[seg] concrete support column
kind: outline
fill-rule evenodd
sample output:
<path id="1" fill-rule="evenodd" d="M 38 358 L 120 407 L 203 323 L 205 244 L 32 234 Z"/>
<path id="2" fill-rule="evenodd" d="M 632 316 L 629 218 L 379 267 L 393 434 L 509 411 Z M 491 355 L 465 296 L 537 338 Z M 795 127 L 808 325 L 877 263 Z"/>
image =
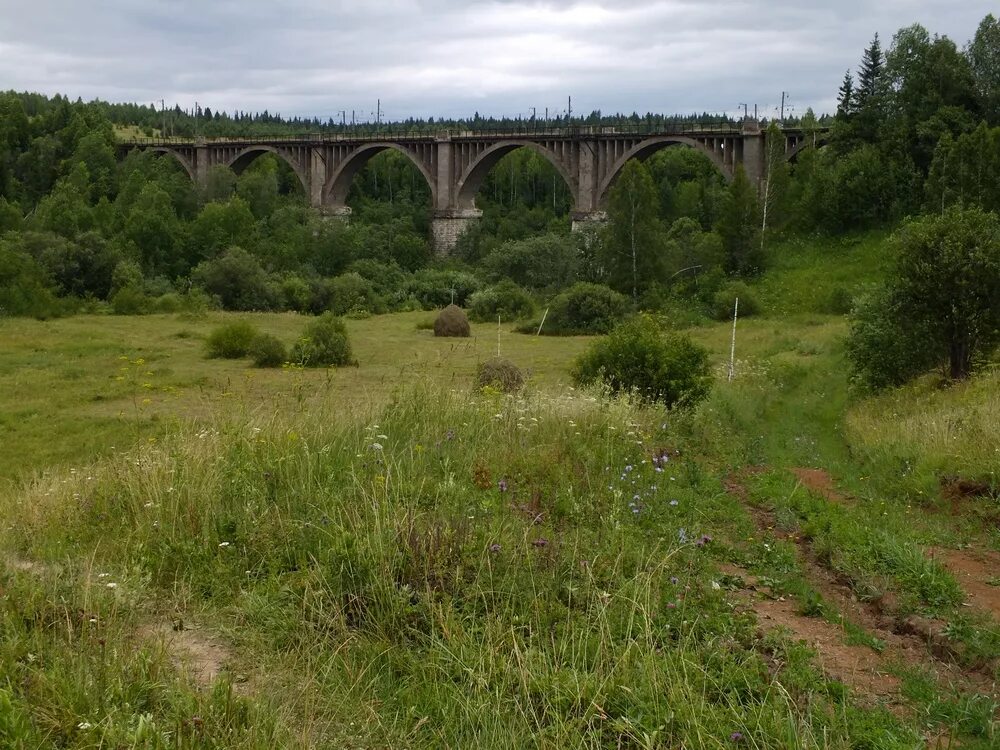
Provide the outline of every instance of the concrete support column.
<path id="1" fill-rule="evenodd" d="M 437 167 L 434 206 L 435 210 L 445 211 L 456 206 L 457 197 L 455 193 L 457 188 L 453 183 L 454 147 L 450 137 L 436 139 L 436 161 Z"/>
<path id="2" fill-rule="evenodd" d="M 483 212 L 478 209 L 465 209 L 452 208 L 433 211 L 431 223 L 431 229 L 434 251 L 439 256 L 446 256 L 452 253 L 462 233 L 481 218 Z"/>
<path id="3" fill-rule="evenodd" d="M 598 169 L 597 160 L 598 142 L 590 140 L 580 141 L 576 146 L 577 152 L 577 194 L 575 198 L 575 206 L 576 212 L 593 212 L 597 210 L 599 200 L 597 178 Z"/>
<path id="4" fill-rule="evenodd" d="M 340 220 L 348 223 L 352 214 L 352 209 L 346 205 L 336 206 L 330 205 L 320 206 L 320 214 L 324 219 L 333 220 Z"/>
<path id="5" fill-rule="evenodd" d="M 321 148 L 317 147 L 311 147 L 309 153 L 309 196 L 310 206 L 314 208 L 321 208 L 323 204 L 323 191 L 326 181 L 326 165 Z"/>
<path id="6" fill-rule="evenodd" d="M 742 164 L 749 182 L 759 191 L 765 170 L 764 165 L 765 158 L 764 135 L 758 131 L 756 134 L 747 134 L 743 135 Z"/>
<path id="7" fill-rule="evenodd" d="M 207 177 L 209 166 L 209 150 L 204 144 L 200 144 L 193 149 L 195 178 L 197 185 L 202 188 L 206 187 L 207 183 Z"/>

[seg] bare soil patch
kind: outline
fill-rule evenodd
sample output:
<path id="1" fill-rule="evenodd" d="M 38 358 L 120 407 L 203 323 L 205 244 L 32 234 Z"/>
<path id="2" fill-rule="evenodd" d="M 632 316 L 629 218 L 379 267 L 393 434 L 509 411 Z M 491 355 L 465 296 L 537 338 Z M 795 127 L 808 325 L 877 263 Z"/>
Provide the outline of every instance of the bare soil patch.
<path id="1" fill-rule="evenodd" d="M 805 488 L 831 502 L 844 502 L 848 500 L 847 496 L 837 490 L 834 481 L 826 470 L 818 468 L 809 468 L 797 467 L 790 470 Z"/>
<path id="2" fill-rule="evenodd" d="M 229 644 L 220 637 L 206 632 L 196 626 L 167 622 L 149 623 L 141 629 L 140 633 L 143 638 L 161 643 L 177 668 L 189 676 L 194 683 L 202 687 L 208 687 L 227 670 L 228 666 L 233 662 L 234 654 Z"/>
<path id="3" fill-rule="evenodd" d="M 946 567 L 954 576 L 967 595 L 969 604 L 978 609 L 988 612 L 995 618 L 1000 619 L 1000 553 L 983 550 L 956 550 L 935 548 L 928 551 L 930 556 Z"/>

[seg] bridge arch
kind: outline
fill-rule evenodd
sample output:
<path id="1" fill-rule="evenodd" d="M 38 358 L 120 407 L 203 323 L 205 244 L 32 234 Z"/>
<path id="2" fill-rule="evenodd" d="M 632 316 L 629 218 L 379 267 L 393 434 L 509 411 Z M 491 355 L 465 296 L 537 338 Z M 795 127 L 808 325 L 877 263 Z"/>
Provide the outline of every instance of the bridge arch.
<path id="1" fill-rule="evenodd" d="M 723 176 L 727 183 L 733 179 L 733 168 L 725 162 L 723 154 L 713 150 L 697 140 L 684 136 L 672 136 L 652 137 L 637 144 L 623 154 L 610 168 L 598 186 L 597 203 L 600 208 L 606 207 L 610 189 L 627 162 L 633 159 L 644 160 L 663 148 L 680 145 L 688 146 L 707 156 Z"/>
<path id="2" fill-rule="evenodd" d="M 819 149 L 828 143 L 828 133 L 814 135 L 814 137 L 804 136 L 802 140 L 786 152 L 785 159 L 788 162 L 794 162 L 802 151 L 811 148 Z"/>
<path id="3" fill-rule="evenodd" d="M 428 166 L 412 151 L 398 144 L 392 143 L 372 143 L 361 145 L 343 159 L 339 167 L 328 179 L 323 189 L 323 205 L 345 206 L 350 189 L 356 175 L 373 157 L 384 151 L 392 149 L 405 155 L 416 167 L 427 182 L 431 195 L 431 205 L 436 205 L 437 191 L 437 183 Z"/>
<path id="4" fill-rule="evenodd" d="M 176 150 L 168 147 L 153 147 L 149 149 L 150 153 L 157 153 L 170 155 L 178 161 L 188 175 L 192 182 L 196 182 L 196 175 L 194 167 L 190 160 Z"/>
<path id="5" fill-rule="evenodd" d="M 476 196 L 488 174 L 502 158 L 513 151 L 523 147 L 529 148 L 547 160 L 557 171 L 568 186 L 573 197 L 574 205 L 577 201 L 578 187 L 577 180 L 567 165 L 553 152 L 539 143 L 525 140 L 517 140 L 498 143 L 486 149 L 468 166 L 458 180 L 455 193 L 456 206 L 460 209 L 474 209 Z"/>
<path id="6" fill-rule="evenodd" d="M 278 148 L 266 145 L 256 145 L 245 148 L 229 161 L 227 166 L 239 175 L 257 158 L 266 153 L 272 153 L 292 168 L 299 180 L 305 194 L 309 196 L 309 180 L 302 165 Z"/>

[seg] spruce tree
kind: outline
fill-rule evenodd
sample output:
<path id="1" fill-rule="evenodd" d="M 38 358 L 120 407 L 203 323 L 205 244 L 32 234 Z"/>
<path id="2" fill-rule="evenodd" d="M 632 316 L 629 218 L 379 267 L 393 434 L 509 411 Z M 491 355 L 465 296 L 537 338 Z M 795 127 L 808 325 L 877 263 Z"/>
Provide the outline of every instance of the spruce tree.
<path id="1" fill-rule="evenodd" d="M 865 50 L 860 68 L 857 85 L 854 90 L 855 109 L 860 110 L 864 108 L 870 98 L 876 94 L 883 69 L 883 56 L 878 34 L 876 33 L 869 47 Z"/>
<path id="2" fill-rule="evenodd" d="M 838 93 L 838 101 L 837 116 L 840 120 L 849 118 L 853 111 L 854 105 L 854 79 L 849 69 L 845 74 L 844 79 Z"/>

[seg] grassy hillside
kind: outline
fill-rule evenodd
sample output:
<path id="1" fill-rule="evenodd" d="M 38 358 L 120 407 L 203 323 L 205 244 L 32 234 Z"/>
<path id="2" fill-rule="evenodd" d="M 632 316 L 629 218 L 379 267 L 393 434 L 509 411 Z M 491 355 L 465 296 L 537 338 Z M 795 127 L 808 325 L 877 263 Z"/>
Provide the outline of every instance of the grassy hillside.
<path id="1" fill-rule="evenodd" d="M 866 237 L 848 247 L 791 242 L 773 247 L 774 269 L 754 284 L 765 314 L 738 323 L 735 379 L 726 380 L 731 324 L 702 324 L 690 333 L 711 349 L 718 373 L 712 396 L 693 413 L 668 413 L 570 388 L 567 368 L 587 340 L 539 338 L 501 331 L 500 350 L 531 372 L 529 392 L 518 398 L 473 392 L 474 365 L 496 351 L 497 329 L 477 326 L 470 341 L 440 341 L 416 327 L 428 314 L 393 315 L 348 322 L 360 367 L 329 372 L 265 371 L 203 357 L 203 337 L 218 322 L 244 316 L 290 343 L 306 321 L 291 315 L 117 318 L 81 317 L 49 322 L 0 320 L 0 412 L 4 415 L 0 467 L 7 478 L 0 535 L 0 738 L 13 747 L 394 747 L 989 748 L 997 743 L 995 678 L 1000 651 L 996 518 L 995 374 L 944 391 L 930 381 L 873 400 L 849 391 L 842 355 L 845 318 L 823 313 L 826 286 L 852 290 L 879 277 L 881 238 Z M 940 478 L 953 476 L 987 487 L 981 494 L 941 493 Z"/>

